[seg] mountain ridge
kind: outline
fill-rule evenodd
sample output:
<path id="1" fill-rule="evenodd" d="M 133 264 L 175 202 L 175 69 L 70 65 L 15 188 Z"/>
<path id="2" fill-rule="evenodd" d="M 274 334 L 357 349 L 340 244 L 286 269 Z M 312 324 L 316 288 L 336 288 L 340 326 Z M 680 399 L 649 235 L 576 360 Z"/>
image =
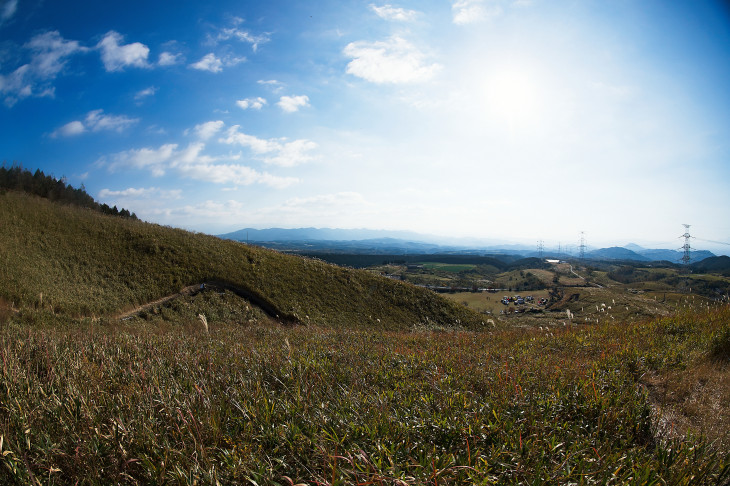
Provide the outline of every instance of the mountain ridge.
<path id="1" fill-rule="evenodd" d="M 317 228 L 273 228 L 263 229 L 247 228 L 219 235 L 220 238 L 252 243 L 275 249 L 293 251 L 322 251 L 385 254 L 421 254 L 444 253 L 486 254 L 503 254 L 533 257 L 539 254 L 534 248 L 520 244 L 496 244 L 495 240 L 472 238 L 447 238 L 408 231 L 400 231 L 360 229 Z M 585 256 L 590 259 L 623 260 L 644 262 L 655 261 L 667 261 L 671 263 L 680 263 L 683 255 L 681 251 L 666 249 L 649 249 L 633 243 L 627 243 L 626 245 L 592 249 Z M 705 250 L 695 250 L 692 254 L 692 262 L 715 256 L 712 252 Z M 542 254 L 547 255 L 565 257 L 563 253 L 558 253 L 553 249 L 545 249 Z"/>

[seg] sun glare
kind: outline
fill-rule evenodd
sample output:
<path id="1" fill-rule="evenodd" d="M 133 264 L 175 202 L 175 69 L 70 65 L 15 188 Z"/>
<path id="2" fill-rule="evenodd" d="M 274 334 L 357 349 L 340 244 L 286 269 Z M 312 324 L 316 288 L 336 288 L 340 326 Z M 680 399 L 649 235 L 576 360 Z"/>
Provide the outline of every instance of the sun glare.
<path id="1" fill-rule="evenodd" d="M 538 91 L 536 82 L 525 72 L 514 70 L 502 70 L 487 78 L 484 89 L 485 93 L 486 111 L 498 119 L 507 122 L 513 125 L 527 123 L 533 120 L 538 115 L 539 101 Z"/>

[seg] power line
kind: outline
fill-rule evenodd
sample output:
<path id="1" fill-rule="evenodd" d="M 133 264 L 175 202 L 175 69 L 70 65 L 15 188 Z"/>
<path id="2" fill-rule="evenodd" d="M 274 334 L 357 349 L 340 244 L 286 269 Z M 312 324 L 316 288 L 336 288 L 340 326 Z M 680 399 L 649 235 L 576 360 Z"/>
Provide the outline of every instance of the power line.
<path id="1" fill-rule="evenodd" d="M 696 237 L 692 237 L 698 240 L 708 242 L 717 244 L 721 244 L 730 246 L 730 243 L 717 241 L 704 239 L 702 238 Z"/>
<path id="2" fill-rule="evenodd" d="M 579 258 L 584 261 L 585 255 L 586 244 L 585 239 L 585 234 L 582 230 L 580 233 Z"/>
<path id="3" fill-rule="evenodd" d="M 683 264 L 689 266 L 691 259 L 691 252 L 690 239 L 692 238 L 689 232 L 690 224 L 682 224 L 685 228 L 685 233 L 681 237 L 685 237 L 685 242 L 682 248 L 684 250 L 684 254 L 681 260 Z"/>

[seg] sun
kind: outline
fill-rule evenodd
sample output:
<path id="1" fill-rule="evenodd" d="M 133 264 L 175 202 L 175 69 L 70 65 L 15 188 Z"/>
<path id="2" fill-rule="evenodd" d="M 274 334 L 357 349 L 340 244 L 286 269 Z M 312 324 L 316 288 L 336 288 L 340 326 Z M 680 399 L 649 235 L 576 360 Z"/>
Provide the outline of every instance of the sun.
<path id="1" fill-rule="evenodd" d="M 507 68 L 498 70 L 486 77 L 484 88 L 485 110 L 499 121 L 508 122 L 511 126 L 532 122 L 539 114 L 539 107 L 540 101 L 538 85 L 535 79 L 526 71 Z"/>

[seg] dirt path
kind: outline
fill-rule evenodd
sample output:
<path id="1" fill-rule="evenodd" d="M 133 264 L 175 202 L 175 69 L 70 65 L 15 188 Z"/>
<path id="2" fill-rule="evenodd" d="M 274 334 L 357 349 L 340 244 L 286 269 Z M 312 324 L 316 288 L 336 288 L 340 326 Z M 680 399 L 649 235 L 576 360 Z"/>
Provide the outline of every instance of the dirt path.
<path id="1" fill-rule="evenodd" d="M 247 300 L 253 305 L 257 306 L 264 312 L 272 318 L 282 323 L 289 324 L 299 324 L 301 323 L 297 316 L 277 309 L 275 305 L 266 298 L 254 292 L 238 286 L 219 281 L 209 281 L 188 286 L 175 293 L 137 307 L 114 316 L 115 319 L 120 320 L 128 319 L 141 312 L 175 299 L 186 296 L 191 296 L 195 295 L 201 291 L 212 290 L 217 290 L 222 291 L 227 290 Z"/>
<path id="2" fill-rule="evenodd" d="M 189 296 L 197 294 L 200 290 L 201 284 L 194 285 L 188 286 L 175 293 L 161 298 L 116 315 L 113 318 L 117 320 L 126 320 L 139 313 L 147 310 L 155 306 L 161 305 L 169 301 L 185 296 Z"/>

